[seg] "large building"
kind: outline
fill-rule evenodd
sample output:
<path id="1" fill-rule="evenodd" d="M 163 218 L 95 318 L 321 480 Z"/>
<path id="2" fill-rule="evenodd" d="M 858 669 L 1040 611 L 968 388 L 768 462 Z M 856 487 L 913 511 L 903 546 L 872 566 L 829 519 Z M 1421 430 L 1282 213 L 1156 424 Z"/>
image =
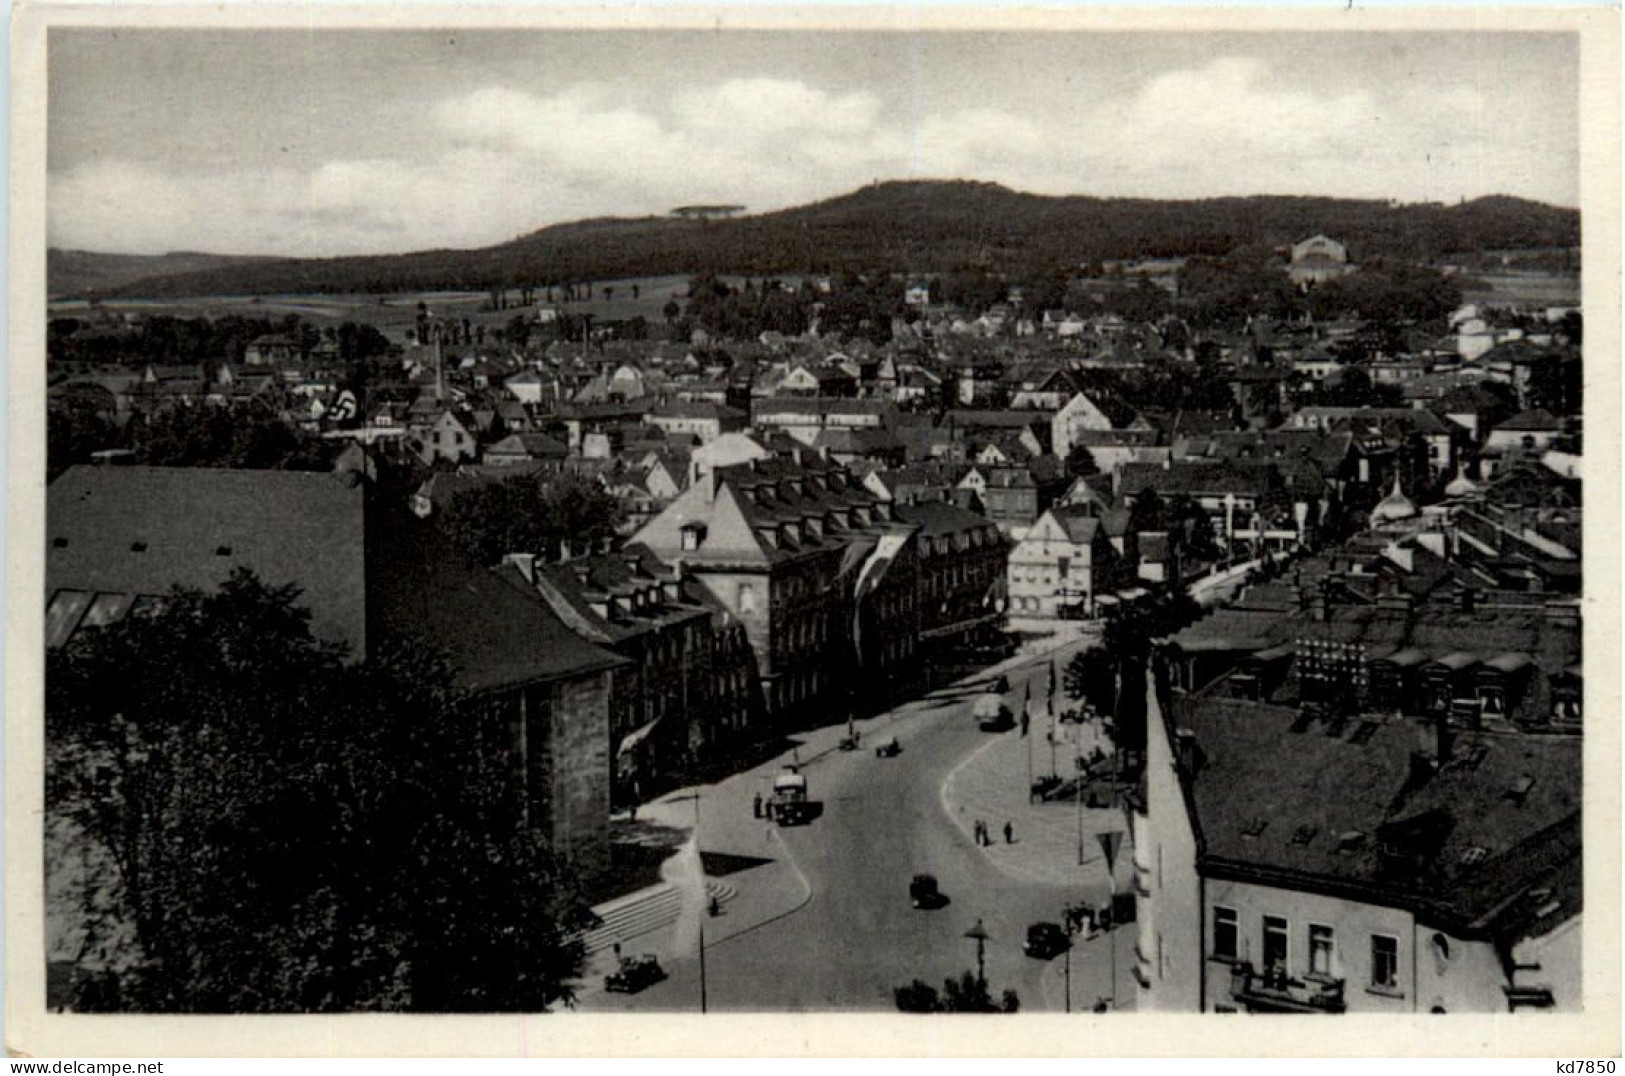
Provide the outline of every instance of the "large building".
<path id="1" fill-rule="evenodd" d="M 879 497 L 849 472 L 807 449 L 751 452 L 743 462 L 711 467 L 632 539 L 696 584 L 742 625 L 755 656 L 762 705 L 769 725 L 790 723 L 812 712 L 827 714 L 830 706 L 862 705 L 909 688 L 922 676 L 920 640 L 962 637 L 999 615 L 998 592 L 1007 546 L 987 519 L 951 505 L 900 506 Z"/>
<path id="2" fill-rule="evenodd" d="M 214 590 L 237 568 L 247 568 L 271 586 L 294 585 L 316 636 L 343 644 L 358 658 L 398 640 L 426 640 L 442 652 L 455 670 L 455 684 L 491 719 L 517 730 L 514 770 L 527 823 L 590 874 L 606 865 L 608 852 L 610 679 L 623 660 L 573 633 L 515 573 L 471 568 L 442 541 L 432 524 L 373 495 L 360 475 L 196 468 L 74 467 L 48 487 L 46 571 L 47 646 L 66 646 L 84 627 L 111 622 L 161 603 L 174 586 Z"/>
<path id="3" fill-rule="evenodd" d="M 1152 691 L 1143 799 L 1132 816 L 1139 936 L 1134 969 L 1142 1012 L 1446 1013 L 1581 1009 L 1581 742 L 1569 737 L 1456 726 L 1444 719 L 1422 720 L 1206 697 L 1160 698 Z"/>
<path id="4" fill-rule="evenodd" d="M 558 564 L 539 563 L 534 556 L 517 554 L 507 558 L 562 621 L 578 635 L 627 659 L 630 664 L 615 674 L 610 692 L 610 754 L 614 761 L 614 797 L 617 802 L 636 802 L 662 783 L 689 777 L 746 735 L 756 689 L 753 658 L 741 623 L 694 583 L 637 546 L 621 552 L 574 559 Z"/>
<path id="5" fill-rule="evenodd" d="M 1013 626 L 1032 631 L 1054 630 L 1058 621 L 1087 619 L 1096 616 L 1095 600 L 1097 593 L 1107 592 L 1133 574 L 1128 562 L 1117 554 L 1102 519 L 1091 505 L 1056 506 L 1046 511 L 1015 547 L 1009 556 L 1008 579 L 1009 610 Z"/>

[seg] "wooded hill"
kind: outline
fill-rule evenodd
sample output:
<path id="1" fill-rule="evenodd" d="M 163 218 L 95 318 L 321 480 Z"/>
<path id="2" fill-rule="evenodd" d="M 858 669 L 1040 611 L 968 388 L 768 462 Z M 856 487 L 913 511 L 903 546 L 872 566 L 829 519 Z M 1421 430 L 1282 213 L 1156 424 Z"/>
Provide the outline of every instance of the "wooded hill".
<path id="1" fill-rule="evenodd" d="M 725 273 L 940 272 L 971 265 L 1016 274 L 1101 260 L 1227 253 L 1281 247 L 1322 231 L 1348 244 L 1353 260 L 1388 257 L 1423 261 L 1461 252 L 1579 245 L 1579 212 L 1508 197 L 1488 197 L 1452 206 L 1318 198 L 1265 196 L 1184 201 L 1037 196 L 969 180 L 880 183 L 808 206 L 724 220 L 603 218 L 555 225 L 509 242 L 481 249 L 322 259 L 226 259 L 173 272 L 158 258 L 155 273 L 118 279 L 94 265 L 95 255 L 55 252 L 50 265 L 52 296 L 150 297 L 386 292 L 486 288 L 670 274 Z"/>

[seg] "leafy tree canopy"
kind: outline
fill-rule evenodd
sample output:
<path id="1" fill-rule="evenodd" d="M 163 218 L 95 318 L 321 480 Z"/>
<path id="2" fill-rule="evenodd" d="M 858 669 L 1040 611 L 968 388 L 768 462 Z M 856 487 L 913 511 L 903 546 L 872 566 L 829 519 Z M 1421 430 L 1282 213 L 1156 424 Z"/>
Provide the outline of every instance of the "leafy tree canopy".
<path id="1" fill-rule="evenodd" d="M 241 569 L 215 594 L 176 589 L 159 612 L 91 630 L 47 658 L 47 811 L 77 827 L 87 849 L 101 849 L 118 921 L 133 930 L 134 949 L 116 941 L 108 920 L 91 917 L 83 969 L 72 987 L 71 1007 L 156 1012 L 539 1011 L 568 1000 L 582 953 L 566 932 L 580 913 L 570 874 L 550 858 L 540 839 L 518 823 L 503 743 L 509 730 L 454 694 L 444 666 L 417 647 L 348 665 L 341 650 L 315 640 L 292 588 L 272 588 Z"/>
<path id="2" fill-rule="evenodd" d="M 621 512 L 618 501 L 589 478 L 536 473 L 516 476 L 501 482 L 461 492 L 452 499 L 441 521 L 446 532 L 473 563 L 485 565 L 497 564 L 507 553 L 524 552 L 555 555 L 564 541 L 593 542 L 615 535 Z"/>

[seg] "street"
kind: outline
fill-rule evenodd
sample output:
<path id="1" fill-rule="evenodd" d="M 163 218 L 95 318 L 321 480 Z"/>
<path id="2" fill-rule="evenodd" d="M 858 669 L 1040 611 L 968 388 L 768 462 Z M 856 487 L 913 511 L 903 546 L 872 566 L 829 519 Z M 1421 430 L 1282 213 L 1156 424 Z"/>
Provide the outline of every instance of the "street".
<path id="1" fill-rule="evenodd" d="M 1014 988 L 1024 1010 L 1058 1010 L 1064 1005 L 1063 958 L 1043 962 L 1021 951 L 1029 923 L 1061 920 L 1064 904 L 1106 897 L 1106 874 L 1091 839 L 1092 863 L 1077 867 L 1073 838 L 1031 850 L 1046 859 L 1045 872 L 1018 868 L 1024 830 L 1037 830 L 1021 815 L 1012 845 L 1003 844 L 1004 817 L 985 818 L 997 847 L 977 848 L 962 810 L 946 793 L 951 784 L 973 784 L 973 758 L 1028 750 L 1018 730 L 993 735 L 979 730 L 970 711 L 992 673 L 963 686 L 949 687 L 858 725 L 864 739 L 858 751 L 832 750 L 844 726 L 805 734 L 794 754 L 701 790 L 701 847 L 705 852 L 788 860 L 802 884 L 799 893 L 776 864 L 730 875 L 744 906 L 752 885 L 783 889 L 782 910 L 758 914 L 759 923 L 734 922 L 735 905 L 707 924 L 706 979 L 707 1007 L 714 1010 L 893 1010 L 893 989 L 918 978 L 934 986 L 976 966 L 976 943 L 964 936 L 979 919 L 987 933 L 986 970 L 993 996 Z M 807 826 L 780 828 L 752 817 L 752 799 L 781 764 L 800 758 L 823 815 Z M 662 952 L 670 978 L 635 995 L 587 994 L 582 1009 L 698 1010 L 699 960 Z M 1073 955 L 1072 1008 L 1086 1008 L 1108 991 L 1105 940 L 1080 945 Z M 1019 709 L 1028 678 L 1036 699 L 1048 689 L 1048 663 L 1040 657 L 1007 668 L 1011 709 Z M 949 903 L 929 912 L 912 908 L 907 886 L 915 873 L 933 873 Z M 648 808 L 680 824 L 692 824 L 693 796 L 685 792 Z M 1119 981 L 1126 984 L 1131 930 L 1118 930 Z M 1071 834 L 1072 808 L 1052 803 L 1038 806 Z M 1115 812 L 1091 811 L 1091 829 L 1123 827 Z M 872 747 L 895 735 L 902 747 L 899 756 L 879 759 Z M 1024 800 L 1024 788 L 998 790 L 1013 801 Z M 985 789 L 973 803 L 991 802 Z"/>

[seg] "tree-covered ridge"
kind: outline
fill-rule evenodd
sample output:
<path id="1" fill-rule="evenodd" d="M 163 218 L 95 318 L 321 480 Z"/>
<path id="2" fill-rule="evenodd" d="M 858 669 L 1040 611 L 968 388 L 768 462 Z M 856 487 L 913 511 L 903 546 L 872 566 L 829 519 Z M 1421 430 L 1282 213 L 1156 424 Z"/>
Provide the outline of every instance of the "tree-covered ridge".
<path id="1" fill-rule="evenodd" d="M 649 275 L 724 273 L 942 272 L 973 265 L 1025 275 L 1039 266 L 1075 265 L 1092 260 L 1195 255 L 1217 256 L 1248 247 L 1280 247 L 1323 231 L 1348 244 L 1353 258 L 1387 257 L 1423 261 L 1458 252 L 1579 245 L 1579 211 L 1504 197 L 1483 198 L 1453 206 L 1321 198 L 1268 196 L 1182 201 L 1038 196 L 984 182 L 887 182 L 807 206 L 727 220 L 692 220 L 676 218 L 600 219 L 555 225 L 503 244 L 477 250 L 438 250 L 386 256 L 256 261 L 149 277 L 105 289 L 102 295 L 154 297 L 470 289 Z"/>

